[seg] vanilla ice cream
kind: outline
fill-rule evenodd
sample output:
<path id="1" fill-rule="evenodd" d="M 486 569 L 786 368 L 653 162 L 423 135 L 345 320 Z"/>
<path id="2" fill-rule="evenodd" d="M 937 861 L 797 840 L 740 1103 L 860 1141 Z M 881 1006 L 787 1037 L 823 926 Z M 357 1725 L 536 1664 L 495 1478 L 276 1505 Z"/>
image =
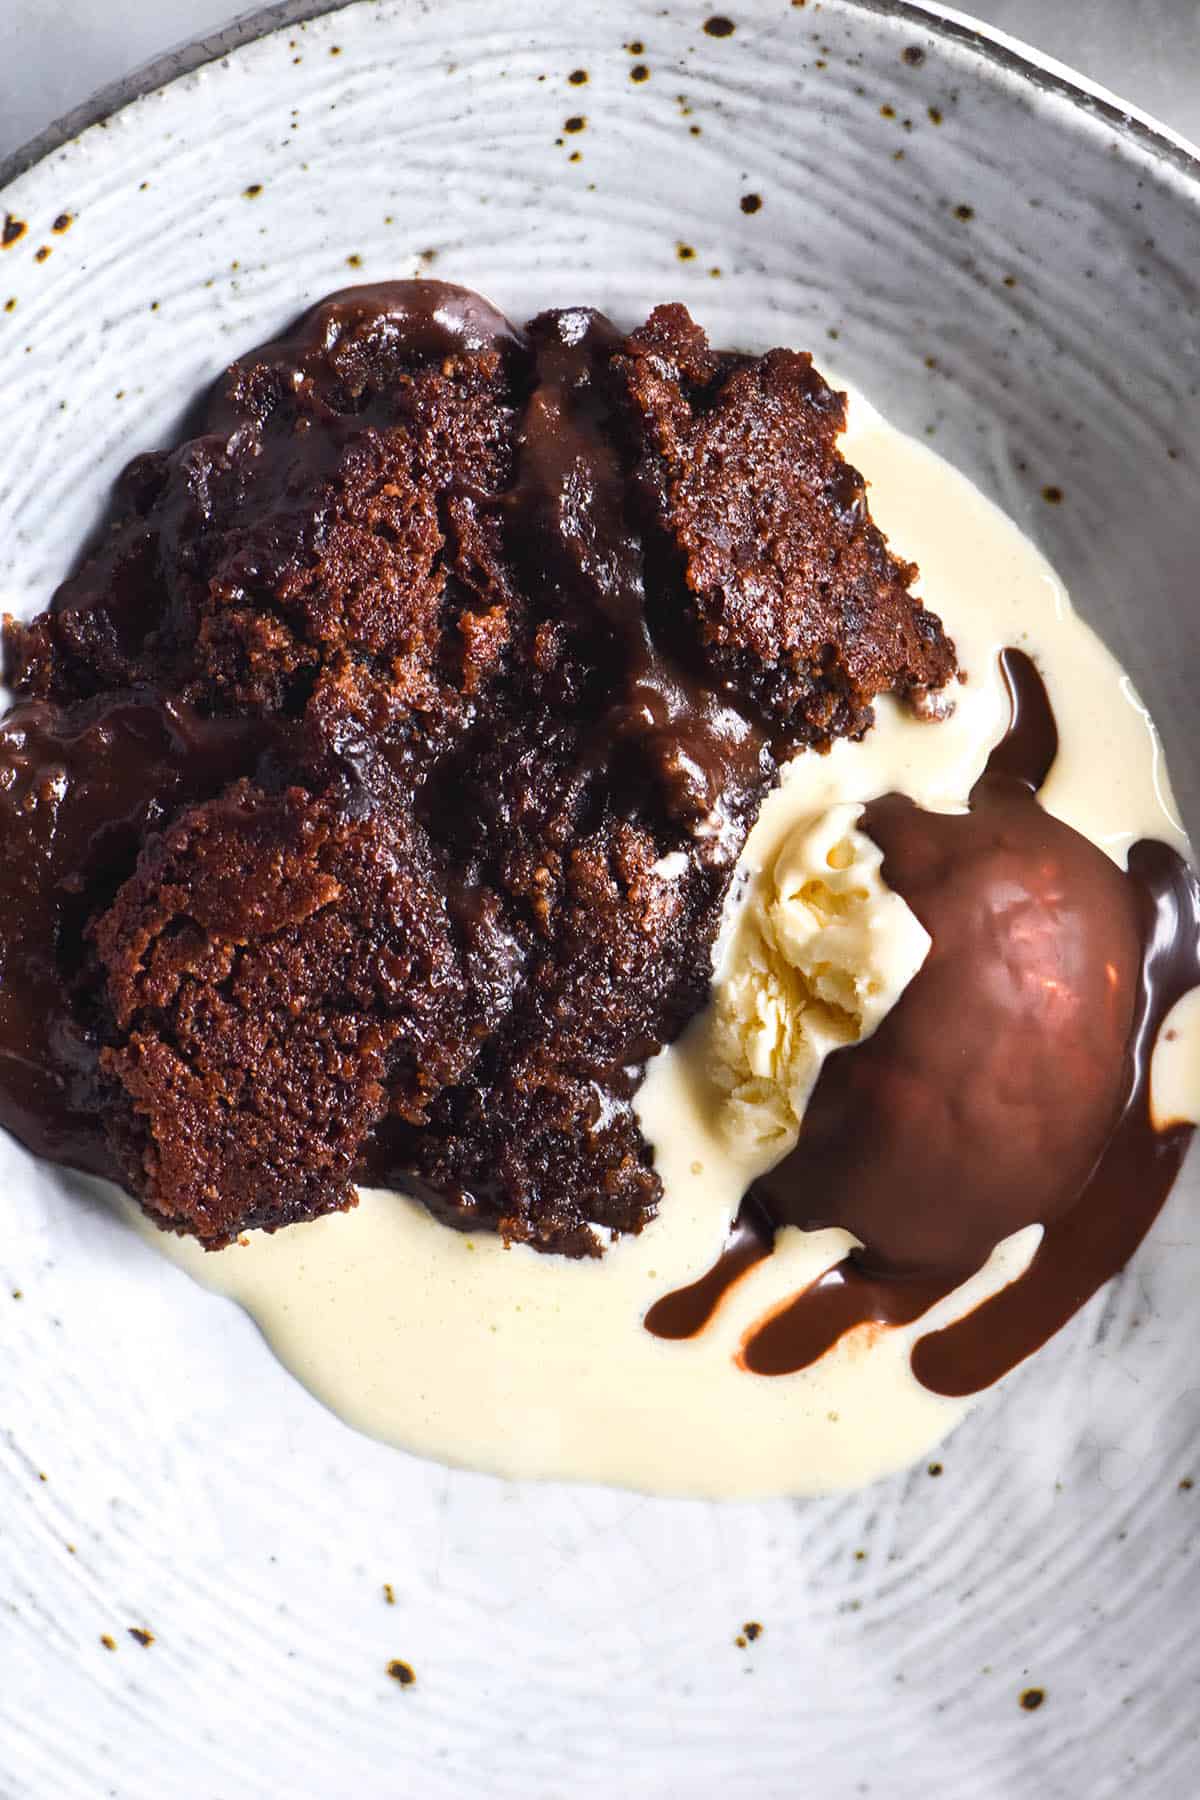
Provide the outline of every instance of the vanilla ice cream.
<path id="1" fill-rule="evenodd" d="M 800 823 L 790 832 L 769 868 L 748 882 L 725 940 L 710 1013 L 710 1065 L 714 1085 L 723 1096 L 722 1127 L 735 1141 L 750 1141 L 781 1156 L 791 1148 L 824 1059 L 833 1050 L 868 1038 L 891 1008 L 926 958 L 931 939 L 904 900 L 884 884 L 881 850 L 856 827 L 862 804 L 841 804 Z"/>

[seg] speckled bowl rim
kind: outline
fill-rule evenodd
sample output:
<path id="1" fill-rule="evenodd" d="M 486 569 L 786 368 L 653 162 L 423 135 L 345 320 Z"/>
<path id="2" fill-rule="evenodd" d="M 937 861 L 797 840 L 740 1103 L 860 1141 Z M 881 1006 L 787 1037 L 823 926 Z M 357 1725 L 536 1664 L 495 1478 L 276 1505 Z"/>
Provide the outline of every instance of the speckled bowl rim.
<path id="1" fill-rule="evenodd" d="M 976 57 L 981 64 L 1003 74 L 1017 77 L 1036 91 L 1065 100 L 1082 114 L 1106 124 L 1124 138 L 1191 180 L 1200 205 L 1200 147 L 1152 116 L 1119 98 L 1115 93 L 1027 44 L 956 9 L 921 4 L 916 0 L 843 0 L 861 14 L 898 19 Z M 237 17 L 221 31 L 176 47 L 98 91 L 7 157 L 0 158 L 0 193 L 19 176 L 94 125 L 109 120 L 124 107 L 175 80 L 207 66 L 271 32 L 345 9 L 354 0 L 280 0 Z"/>

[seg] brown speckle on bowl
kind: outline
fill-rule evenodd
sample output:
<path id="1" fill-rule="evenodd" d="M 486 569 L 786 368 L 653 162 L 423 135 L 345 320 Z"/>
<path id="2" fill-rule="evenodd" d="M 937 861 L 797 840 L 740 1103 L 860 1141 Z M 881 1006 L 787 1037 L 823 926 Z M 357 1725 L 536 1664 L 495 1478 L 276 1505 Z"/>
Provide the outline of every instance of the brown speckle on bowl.
<path id="1" fill-rule="evenodd" d="M 578 86 L 587 83 L 589 77 L 588 70 L 581 68 L 577 68 L 569 73 L 567 78 L 570 84 Z"/>
<path id="2" fill-rule="evenodd" d="M 694 124 L 689 127 L 690 135 L 697 136 L 702 135 L 702 127 L 698 124 Z"/>
<path id="3" fill-rule="evenodd" d="M 644 45 L 642 41 L 638 40 L 633 40 L 626 43 L 624 47 L 628 53 L 635 56 L 641 56 L 644 52 Z"/>
<path id="4" fill-rule="evenodd" d="M 941 111 L 938 107 L 931 105 L 927 110 L 930 122 L 936 126 L 940 126 L 943 122 L 943 115 Z"/>
<path id="5" fill-rule="evenodd" d="M 10 314 L 16 310 L 17 300 L 16 296 L 10 296 L 6 301 L 4 305 L 4 310 L 6 314 Z M 14 1298 L 20 1298 L 19 1292 L 14 1294 Z"/>
<path id="6" fill-rule="evenodd" d="M 416 1683 L 416 1675 L 411 1665 L 407 1662 L 400 1659 L 392 1659 L 387 1663 L 386 1668 L 388 1675 L 402 1687 L 408 1687 Z"/>
<path id="7" fill-rule="evenodd" d="M 329 51 L 330 56 L 337 56 L 342 53 L 340 45 L 332 45 Z"/>
<path id="8" fill-rule="evenodd" d="M 901 54 L 903 62 L 912 67 L 920 66 L 925 60 L 925 52 L 920 46 L 910 45 L 905 47 Z"/>
<path id="9" fill-rule="evenodd" d="M 1032 1712 L 1038 1710 L 1043 1704 L 1046 1698 L 1045 1689 L 1038 1687 L 1029 1687 L 1022 1691 L 1019 1697 L 1019 1703 L 1023 1710 Z"/>
<path id="10" fill-rule="evenodd" d="M 928 1473 L 930 1477 L 940 1477 L 944 1471 L 942 1462 L 933 1462 L 928 1465 Z"/>
<path id="11" fill-rule="evenodd" d="M 586 128 L 587 120 L 586 115 L 572 115 L 564 121 L 563 130 L 569 134 L 581 132 Z"/>
<path id="12" fill-rule="evenodd" d="M 885 103 L 880 106 L 880 115 L 887 119 L 892 119 L 896 117 L 896 109 L 889 103 Z"/>
<path id="13" fill-rule="evenodd" d="M 3 226 L 0 230 L 0 249 L 8 249 L 14 246 L 28 231 L 27 222 L 6 211 Z"/>
<path id="14" fill-rule="evenodd" d="M 734 1641 L 736 1647 L 743 1649 L 747 1648 L 748 1641 L 745 1635 L 740 1633 L 735 1636 Z"/>
<path id="15" fill-rule="evenodd" d="M 650 69 L 643 63 L 637 63 L 630 69 L 630 80 L 636 83 L 642 83 L 650 79 Z"/>
<path id="16" fill-rule="evenodd" d="M 118 1647 L 115 1639 L 110 1633 L 101 1633 L 99 1640 L 103 1647 L 112 1652 L 116 1652 Z"/>
<path id="17" fill-rule="evenodd" d="M 243 197 L 250 199 L 254 199 L 260 196 L 263 191 L 263 184 L 255 182 L 249 185 L 243 190 Z"/>
<path id="18" fill-rule="evenodd" d="M 715 38 L 726 38 L 732 35 L 736 28 L 734 22 L 725 15 L 713 15 L 706 20 L 703 28 L 706 34 Z"/>
<path id="19" fill-rule="evenodd" d="M 751 1620 L 743 1625 L 743 1632 L 747 1640 L 751 1643 L 755 1642 L 763 1634 L 763 1628 L 760 1622 Z"/>
<path id="20" fill-rule="evenodd" d="M 709 274 L 711 278 L 721 278 L 722 274 L 722 271 L 720 266 L 715 265 L 709 268 Z"/>
<path id="21" fill-rule="evenodd" d="M 1185 1492 L 1192 1491 L 1194 1484 L 1192 1477 L 1183 1477 L 1179 1483 L 1179 1490 Z"/>
<path id="22" fill-rule="evenodd" d="M 352 268 L 357 269 L 362 267 L 362 258 L 360 254 L 356 253 L 352 253 L 346 256 L 347 265 Z"/>
<path id="23" fill-rule="evenodd" d="M 747 193 L 740 198 L 740 207 L 743 213 L 752 215 L 761 210 L 763 204 L 762 197 L 756 193 Z"/>
<path id="24" fill-rule="evenodd" d="M 145 1628 L 137 1627 L 128 1627 L 128 1635 L 143 1648 L 148 1648 L 156 1642 L 154 1634 Z"/>
<path id="25" fill-rule="evenodd" d="M 1049 504 L 1056 505 L 1061 504 L 1064 498 L 1063 490 L 1059 486 L 1051 484 L 1042 488 L 1042 498 Z"/>
<path id="26" fill-rule="evenodd" d="M 394 1606 L 396 1602 L 393 1584 L 389 1582 L 382 1583 L 382 1589 L 385 1601 L 390 1606 Z"/>
<path id="27" fill-rule="evenodd" d="M 576 150 L 571 152 L 567 160 L 572 163 L 579 163 L 582 159 L 582 153 L 578 150 Z"/>
<path id="28" fill-rule="evenodd" d="M 52 229 L 56 234 L 63 234 L 68 230 L 73 222 L 74 215 L 64 212 L 58 215 L 53 222 Z"/>
<path id="29" fill-rule="evenodd" d="M 676 246 L 676 252 L 677 258 L 681 261 L 689 261 L 694 259 L 696 255 L 695 248 L 691 245 L 680 241 Z"/>

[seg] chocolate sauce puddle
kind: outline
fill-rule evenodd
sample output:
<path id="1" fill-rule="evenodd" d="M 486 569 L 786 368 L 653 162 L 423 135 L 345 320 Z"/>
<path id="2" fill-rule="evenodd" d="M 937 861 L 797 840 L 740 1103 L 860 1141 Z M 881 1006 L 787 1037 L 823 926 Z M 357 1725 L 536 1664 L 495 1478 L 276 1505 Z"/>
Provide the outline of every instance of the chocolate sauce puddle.
<path id="1" fill-rule="evenodd" d="M 1149 1070 L 1157 1029 L 1178 998 L 1200 982 L 1200 886 L 1193 871 L 1166 844 L 1136 844 L 1126 873 L 1035 801 L 1059 747 L 1052 709 L 1035 665 L 1019 650 L 1002 654 L 1013 717 L 962 815 L 927 814 L 901 796 L 888 795 L 866 807 L 861 826 L 884 850 L 884 878 L 905 898 L 934 940 L 927 962 L 873 1038 L 827 1059 L 794 1150 L 752 1189 L 745 1202 L 777 1226 L 844 1227 L 862 1246 L 747 1334 L 739 1361 L 751 1372 L 774 1376 L 808 1366 L 857 1325 L 909 1325 L 981 1267 L 997 1243 L 1028 1224 L 1043 1223 L 1045 1237 L 1026 1275 L 956 1325 L 918 1341 L 913 1371 L 933 1391 L 963 1396 L 989 1384 L 1047 1340 L 1128 1259 L 1160 1210 L 1190 1138 L 1189 1126 L 1156 1132 L 1149 1110 Z M 740 1216 L 730 1246 L 708 1277 L 654 1306 L 645 1323 L 703 1328 L 725 1288 L 745 1269 L 736 1262 L 745 1238 Z"/>

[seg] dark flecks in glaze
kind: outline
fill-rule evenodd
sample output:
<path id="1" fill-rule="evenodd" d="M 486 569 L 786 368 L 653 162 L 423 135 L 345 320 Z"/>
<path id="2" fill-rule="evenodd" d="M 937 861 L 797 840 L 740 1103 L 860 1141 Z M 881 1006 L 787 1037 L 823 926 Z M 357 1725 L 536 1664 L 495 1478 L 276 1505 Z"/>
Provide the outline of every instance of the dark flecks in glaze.
<path id="1" fill-rule="evenodd" d="M 639 63 L 633 66 L 630 71 L 630 80 L 635 83 L 642 83 L 646 81 L 650 78 L 650 70 L 645 64 Z"/>
<path id="2" fill-rule="evenodd" d="M 587 70 L 582 68 L 578 68 L 570 72 L 567 78 L 569 83 L 578 86 L 588 83 L 589 75 Z"/>
<path id="3" fill-rule="evenodd" d="M 386 1673 L 402 1687 L 412 1686 L 416 1681 L 416 1675 L 411 1665 L 402 1659 L 391 1659 L 386 1666 Z"/>
<path id="4" fill-rule="evenodd" d="M 263 191 L 263 184 L 256 182 L 250 184 L 243 189 L 243 197 L 250 199 L 254 199 L 260 196 Z"/>
<path id="5" fill-rule="evenodd" d="M 756 193 L 747 193 L 742 196 L 739 203 L 743 213 L 750 215 L 754 214 L 761 210 L 763 204 L 762 197 Z"/>
<path id="6" fill-rule="evenodd" d="M 959 220 L 963 222 L 969 222 L 974 218 L 975 212 L 973 207 L 965 203 L 959 203 L 954 208 L 954 216 Z"/>
<path id="7" fill-rule="evenodd" d="M 572 115 L 564 121 L 563 130 L 569 134 L 581 132 L 586 128 L 587 122 L 586 115 Z"/>
<path id="8" fill-rule="evenodd" d="M 47 245 L 41 245 L 35 253 L 34 260 L 38 263 L 44 263 L 51 256 L 51 247 Z"/>
<path id="9" fill-rule="evenodd" d="M 1046 503 L 1053 505 L 1061 504 L 1064 498 L 1064 493 L 1060 486 L 1050 484 L 1042 488 L 1042 497 Z"/>
<path id="10" fill-rule="evenodd" d="M 908 45 L 902 52 L 902 60 L 908 65 L 912 67 L 920 66 L 925 60 L 925 51 L 917 45 Z"/>
<path id="11" fill-rule="evenodd" d="M 52 230 L 56 233 L 61 235 L 68 230 L 73 222 L 74 215 L 65 212 L 59 214 L 52 223 Z"/>
<path id="12" fill-rule="evenodd" d="M 1046 1698 L 1045 1689 L 1038 1687 L 1029 1687 L 1022 1691 L 1019 1697 L 1019 1704 L 1023 1710 L 1030 1712 L 1038 1710 L 1043 1704 Z"/>
<path id="13" fill-rule="evenodd" d="M 736 28 L 734 22 L 725 15 L 714 15 L 706 20 L 703 28 L 706 34 L 715 38 L 727 38 L 733 34 Z"/>
<path id="14" fill-rule="evenodd" d="M 6 211 L 3 225 L 0 229 L 0 249 L 10 249 L 24 237 L 28 230 L 27 222 Z"/>

